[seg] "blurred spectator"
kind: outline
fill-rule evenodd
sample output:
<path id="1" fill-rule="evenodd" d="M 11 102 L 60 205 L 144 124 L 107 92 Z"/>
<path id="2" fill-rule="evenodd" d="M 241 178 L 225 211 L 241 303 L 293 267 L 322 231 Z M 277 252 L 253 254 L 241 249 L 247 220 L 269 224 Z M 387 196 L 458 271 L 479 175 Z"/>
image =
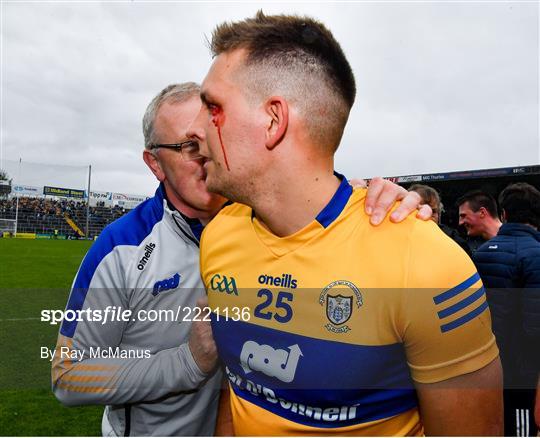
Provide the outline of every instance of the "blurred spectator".
<path id="1" fill-rule="evenodd" d="M 474 190 L 468 192 L 457 200 L 456 204 L 459 206 L 459 225 L 465 227 L 468 236 L 472 238 L 478 238 L 476 242 L 482 243 L 494 237 L 502 224 L 498 216 L 496 200 L 491 195 L 480 190 Z M 471 239 L 470 246 L 473 253 L 476 249 L 477 245 L 474 244 L 474 239 Z"/>
<path id="2" fill-rule="evenodd" d="M 441 229 L 446 234 L 462 247 L 466 253 L 470 256 L 472 255 L 468 243 L 459 235 L 458 231 L 446 225 L 441 223 L 441 216 L 444 209 L 438 192 L 433 188 L 429 186 L 420 184 L 413 184 L 409 189 L 409 191 L 414 191 L 419 194 L 422 199 L 423 203 L 428 204 L 432 210 L 432 220 L 438 224 Z"/>
<path id="3" fill-rule="evenodd" d="M 474 260 L 487 291 L 487 298 L 491 310 L 493 330 L 499 346 L 504 375 L 505 436 L 536 436 L 539 428 L 534 419 L 535 393 L 539 384 L 540 360 L 540 234 L 538 230 L 540 223 L 540 192 L 531 185 L 524 183 L 516 183 L 504 188 L 499 197 L 499 204 L 502 210 L 502 217 L 505 223 L 500 227 L 497 236 L 482 245 L 474 255 Z"/>

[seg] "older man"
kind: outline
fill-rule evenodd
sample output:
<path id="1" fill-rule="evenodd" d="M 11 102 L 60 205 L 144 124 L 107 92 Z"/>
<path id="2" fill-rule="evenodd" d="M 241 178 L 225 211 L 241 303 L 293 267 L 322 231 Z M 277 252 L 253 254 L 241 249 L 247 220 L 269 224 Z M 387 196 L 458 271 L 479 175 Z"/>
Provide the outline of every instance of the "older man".
<path id="1" fill-rule="evenodd" d="M 152 435 L 165 436 L 188 435 L 213 435 L 221 374 L 215 370 L 217 356 L 209 324 L 197 309 L 197 301 L 206 295 L 199 275 L 199 238 L 203 227 L 221 208 L 226 199 L 208 191 L 205 182 L 206 174 L 198 143 L 187 136 L 187 130 L 201 108 L 200 87 L 192 82 L 167 87 L 154 98 L 146 110 L 143 123 L 145 141 L 144 160 L 160 183 L 155 196 L 106 228 L 86 256 L 76 276 L 67 306 L 67 310 L 101 312 L 103 319 L 87 318 L 62 324 L 53 365 L 53 390 L 58 399 L 67 405 L 90 404 L 106 404 L 102 425 L 103 435 Z M 377 179 L 371 190 L 373 202 L 380 199 L 377 214 L 403 196 L 403 190 Z M 417 208 L 418 199 L 410 196 L 399 209 L 402 214 Z M 119 316 L 121 311 L 132 312 L 128 318 L 111 318 L 114 311 Z M 161 315 L 161 319 L 149 318 L 153 313 Z"/>

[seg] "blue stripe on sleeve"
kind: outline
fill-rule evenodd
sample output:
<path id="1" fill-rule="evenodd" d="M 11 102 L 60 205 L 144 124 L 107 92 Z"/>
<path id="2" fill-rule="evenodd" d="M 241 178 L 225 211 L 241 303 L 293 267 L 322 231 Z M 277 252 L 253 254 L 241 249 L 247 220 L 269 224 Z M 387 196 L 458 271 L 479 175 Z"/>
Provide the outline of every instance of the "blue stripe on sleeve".
<path id="1" fill-rule="evenodd" d="M 449 307 L 438 312 L 438 315 L 440 319 L 444 318 L 453 314 L 463 309 L 472 303 L 476 301 L 482 297 L 485 293 L 484 288 L 482 287 L 468 297 Z"/>
<path id="2" fill-rule="evenodd" d="M 465 315 L 449 323 L 442 325 L 440 329 L 444 333 L 454 329 L 463 325 L 482 313 L 483 311 L 487 309 L 488 305 L 487 301 L 484 301 L 481 305 L 472 311 Z"/>
<path id="3" fill-rule="evenodd" d="M 478 273 L 475 274 L 460 284 L 451 289 L 444 292 L 434 297 L 433 300 L 435 304 L 439 304 L 450 299 L 455 296 L 464 291 L 481 279 Z"/>

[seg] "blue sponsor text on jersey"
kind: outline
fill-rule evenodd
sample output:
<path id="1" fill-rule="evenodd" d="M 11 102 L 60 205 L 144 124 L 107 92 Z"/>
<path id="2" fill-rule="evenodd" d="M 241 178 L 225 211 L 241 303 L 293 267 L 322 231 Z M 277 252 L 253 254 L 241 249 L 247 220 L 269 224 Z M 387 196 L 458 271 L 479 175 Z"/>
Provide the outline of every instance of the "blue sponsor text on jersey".
<path id="1" fill-rule="evenodd" d="M 235 391 L 242 390 L 249 392 L 253 397 L 263 397 L 265 400 L 273 405 L 277 405 L 281 409 L 305 418 L 324 423 L 319 426 L 327 426 L 323 424 L 326 423 L 350 421 L 356 419 L 358 404 L 350 406 L 346 405 L 325 407 L 318 407 L 291 401 L 278 396 L 274 390 L 270 388 L 254 382 L 248 379 L 244 379 L 240 376 L 233 373 L 226 367 L 226 371 Z"/>
<path id="2" fill-rule="evenodd" d="M 157 296 L 159 293 L 173 289 L 178 288 L 181 277 L 180 273 L 176 273 L 173 277 L 159 281 L 157 281 L 154 285 L 152 293 L 153 296 Z"/>

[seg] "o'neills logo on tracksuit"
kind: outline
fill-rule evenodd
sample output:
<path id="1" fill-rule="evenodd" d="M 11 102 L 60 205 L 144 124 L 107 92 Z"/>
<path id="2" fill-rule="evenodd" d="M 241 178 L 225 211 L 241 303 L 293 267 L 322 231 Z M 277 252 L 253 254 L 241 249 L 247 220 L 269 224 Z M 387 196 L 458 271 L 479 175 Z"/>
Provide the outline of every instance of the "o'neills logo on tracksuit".
<path id="1" fill-rule="evenodd" d="M 156 247 L 155 243 L 150 243 L 146 245 L 144 249 L 146 250 L 143 257 L 139 260 L 139 262 L 137 266 L 138 270 L 143 270 L 149 259 L 153 251 Z"/>

